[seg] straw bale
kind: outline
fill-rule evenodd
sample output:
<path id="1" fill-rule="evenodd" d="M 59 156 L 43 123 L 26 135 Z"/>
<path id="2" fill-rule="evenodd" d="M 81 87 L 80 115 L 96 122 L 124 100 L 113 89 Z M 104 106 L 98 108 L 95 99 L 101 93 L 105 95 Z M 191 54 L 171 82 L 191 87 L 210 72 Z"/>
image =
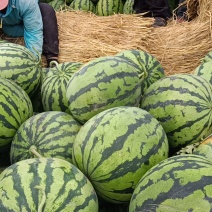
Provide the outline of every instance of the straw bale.
<path id="1" fill-rule="evenodd" d="M 110 16 L 100 17 L 102 16 L 97 16 L 91 13 L 87 13 L 80 11 L 74 11 L 70 12 L 61 12 L 57 13 L 57 17 L 59 26 L 60 46 L 60 61 L 74 61 L 87 62 L 93 59 L 98 57 L 103 56 L 113 55 L 123 50 L 127 49 L 138 48 L 147 51 L 147 46 L 148 40 L 154 39 L 152 32 L 151 26 L 153 22 L 153 18 L 142 18 L 132 15 L 117 14 Z"/>
<path id="2" fill-rule="evenodd" d="M 149 46 L 148 51 L 158 59 L 161 63 L 165 70 L 167 75 L 179 73 L 192 73 L 197 66 L 201 64 L 201 59 L 210 51 L 212 50 L 212 42 L 209 22 L 199 22 L 197 19 L 192 21 L 178 24 L 173 21 L 166 27 L 157 28 L 154 32 L 156 34 L 155 37 L 154 42 L 149 42 Z"/>

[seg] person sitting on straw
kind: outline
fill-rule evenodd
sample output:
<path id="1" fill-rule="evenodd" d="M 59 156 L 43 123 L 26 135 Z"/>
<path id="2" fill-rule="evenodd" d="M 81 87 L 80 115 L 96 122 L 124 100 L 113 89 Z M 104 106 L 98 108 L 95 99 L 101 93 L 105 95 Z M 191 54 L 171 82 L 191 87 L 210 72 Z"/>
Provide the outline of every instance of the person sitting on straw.
<path id="1" fill-rule="evenodd" d="M 25 46 L 35 55 L 40 57 L 42 53 L 46 56 L 47 62 L 47 67 L 49 67 L 50 62 L 54 60 L 58 62 L 59 46 L 58 31 L 57 20 L 55 11 L 49 4 L 45 3 L 40 3 L 36 0 L 0 0 L 0 29 L 7 35 L 13 37 L 24 37 Z"/>
<path id="2" fill-rule="evenodd" d="M 172 13 L 169 5 L 168 0 L 135 0 L 134 2 L 133 9 L 135 10 L 136 14 L 144 14 L 141 16 L 146 17 L 154 17 L 155 21 L 154 19 L 153 27 L 160 27 L 165 26 L 167 25 L 167 21 L 172 15 Z"/>

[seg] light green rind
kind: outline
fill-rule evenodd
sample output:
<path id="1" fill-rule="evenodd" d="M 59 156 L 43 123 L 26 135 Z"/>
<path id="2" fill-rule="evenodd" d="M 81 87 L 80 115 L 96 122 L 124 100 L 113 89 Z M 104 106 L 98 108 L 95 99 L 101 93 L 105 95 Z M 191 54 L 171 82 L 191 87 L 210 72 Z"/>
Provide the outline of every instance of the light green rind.
<path id="1" fill-rule="evenodd" d="M 38 208 L 42 201 L 43 196 L 42 191 L 44 192 L 46 197 L 42 210 L 48 212 L 52 211 L 57 212 L 82 212 L 87 211 L 94 212 L 98 212 L 98 202 L 97 197 L 92 185 L 82 172 L 70 163 L 61 159 L 53 158 L 35 158 L 33 159 L 29 159 L 18 162 L 10 166 L 3 171 L 0 176 L 0 211 L 38 211 Z M 40 186 L 42 190 L 35 187 Z"/>
<path id="2" fill-rule="evenodd" d="M 147 111 L 155 117 L 160 122 L 164 129 L 167 135 L 171 149 L 175 152 L 181 148 L 192 143 L 198 142 L 210 135 L 212 131 L 212 87 L 209 82 L 202 78 L 202 77 L 191 74 L 177 74 L 165 77 L 157 81 L 151 85 L 146 91 L 142 99 L 141 108 Z"/>
<path id="3" fill-rule="evenodd" d="M 129 107 L 123 106 L 109 109 L 98 114 L 85 123 L 77 135 L 72 150 L 73 163 L 89 178 L 98 194 L 104 199 L 110 202 L 121 203 L 129 202 L 132 193 L 136 185 L 142 176 L 154 165 L 168 157 L 168 140 L 162 127 L 156 119 L 147 112 L 137 107 Z"/>
<path id="4" fill-rule="evenodd" d="M 133 193 L 130 203 L 129 212 L 141 211 L 144 212 L 150 211 L 161 212 L 178 212 L 183 211 L 206 212 L 210 212 L 212 209 L 211 200 L 212 202 L 212 163 L 205 158 L 201 156 L 195 155 L 181 155 L 168 158 L 150 169 L 141 179 L 137 185 Z"/>

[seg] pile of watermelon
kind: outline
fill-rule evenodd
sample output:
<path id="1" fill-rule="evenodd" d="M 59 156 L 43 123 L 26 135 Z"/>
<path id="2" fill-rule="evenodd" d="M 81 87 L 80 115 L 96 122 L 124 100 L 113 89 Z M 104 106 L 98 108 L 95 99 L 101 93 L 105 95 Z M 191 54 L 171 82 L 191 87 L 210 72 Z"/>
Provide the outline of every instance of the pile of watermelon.
<path id="1" fill-rule="evenodd" d="M 25 47 L 15 44 L 0 42 L 0 128 L 0 163 L 1 167 L 0 182 L 0 211 L 128 211 L 132 212 L 139 211 L 201 211 L 208 212 L 212 210 L 212 156 L 212 69 L 206 64 L 212 62 L 210 53 L 202 60 L 202 64 L 191 74 L 176 74 L 167 76 L 160 62 L 152 55 L 147 52 L 135 49 L 128 49 L 113 55 L 96 58 L 84 64 L 72 61 L 61 63 L 52 62 L 50 68 L 42 68 L 41 63 L 41 58 L 35 58 Z"/>
<path id="2" fill-rule="evenodd" d="M 135 13 L 134 8 L 133 10 L 134 0 L 40 0 L 40 2 L 47 3 L 53 7 L 55 11 L 70 10 L 77 10 L 94 13 L 95 14 L 99 16 L 109 16 L 115 14 L 131 14 Z"/>

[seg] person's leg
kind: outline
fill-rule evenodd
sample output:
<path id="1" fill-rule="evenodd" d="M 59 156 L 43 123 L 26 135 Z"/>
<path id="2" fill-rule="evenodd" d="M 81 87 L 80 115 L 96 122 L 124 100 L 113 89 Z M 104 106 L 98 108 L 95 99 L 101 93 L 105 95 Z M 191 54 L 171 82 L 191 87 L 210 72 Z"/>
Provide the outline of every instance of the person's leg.
<path id="1" fill-rule="evenodd" d="M 47 67 L 49 67 L 50 62 L 54 60 L 54 61 L 58 61 L 59 47 L 58 29 L 57 20 L 56 14 L 54 9 L 49 4 L 45 3 L 39 3 L 39 5 L 41 12 L 43 23 L 43 33 L 44 37 L 43 42 L 43 53 L 46 57 L 47 61 Z"/>
<path id="2" fill-rule="evenodd" d="M 181 21 L 186 20 L 188 20 L 186 13 L 187 9 L 187 7 L 185 3 L 184 5 L 180 6 L 177 10 L 177 19 Z M 179 5 L 185 2 L 185 0 L 179 0 Z"/>
<path id="3" fill-rule="evenodd" d="M 160 17 L 166 19 L 170 18 L 172 15 L 172 13 L 169 5 L 168 0 L 145 0 L 148 5 L 149 5 L 149 9 L 152 14 L 153 17 Z"/>
<path id="4" fill-rule="evenodd" d="M 134 0 L 133 8 L 136 14 L 142 13 L 146 13 L 146 14 L 142 16 L 146 17 L 150 17 L 152 16 L 149 12 L 149 6 L 150 5 L 146 4 L 145 0 Z"/>

